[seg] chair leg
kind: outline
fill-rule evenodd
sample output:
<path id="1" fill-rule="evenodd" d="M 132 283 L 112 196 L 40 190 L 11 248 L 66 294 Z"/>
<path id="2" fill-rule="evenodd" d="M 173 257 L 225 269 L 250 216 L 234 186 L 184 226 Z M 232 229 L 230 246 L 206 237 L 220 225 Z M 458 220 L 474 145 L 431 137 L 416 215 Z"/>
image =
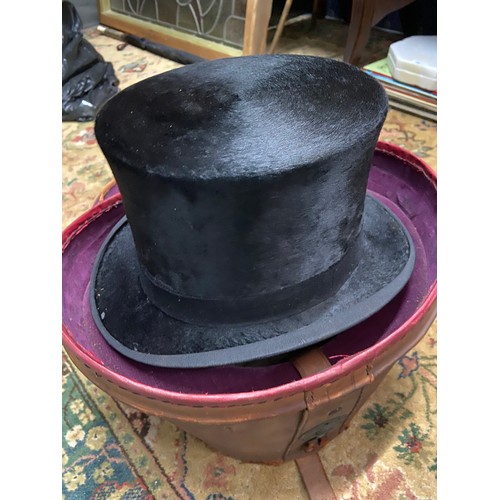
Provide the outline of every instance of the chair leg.
<path id="1" fill-rule="evenodd" d="M 281 15 L 274 35 L 268 52 L 270 54 L 274 54 L 275 50 L 280 38 L 286 21 L 293 2 L 293 0 L 286 0 L 283 10 Z"/>
<path id="2" fill-rule="evenodd" d="M 327 0 L 314 0 L 313 3 L 311 20 L 310 24 L 311 30 L 315 27 L 317 19 L 321 19 L 325 18 L 327 10 Z"/>
<path id="3" fill-rule="evenodd" d="M 373 20 L 374 12 L 374 2 L 371 0 L 353 0 L 352 4 L 351 19 L 349 24 L 347 41 L 343 59 L 346 62 L 354 65 L 358 65 L 369 38 Z"/>

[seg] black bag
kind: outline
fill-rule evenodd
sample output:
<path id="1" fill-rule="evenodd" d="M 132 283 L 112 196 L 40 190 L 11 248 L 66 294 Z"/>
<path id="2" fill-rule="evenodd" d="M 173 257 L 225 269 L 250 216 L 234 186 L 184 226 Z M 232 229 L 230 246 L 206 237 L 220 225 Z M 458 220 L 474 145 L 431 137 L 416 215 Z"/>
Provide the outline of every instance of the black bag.
<path id="1" fill-rule="evenodd" d="M 119 91 L 118 86 L 119 82 L 110 63 L 104 61 L 102 57 L 88 41 L 83 38 L 82 30 L 82 22 L 74 5 L 68 1 L 62 1 L 62 121 L 76 121 L 80 122 L 94 120 L 98 110 L 105 102 Z"/>

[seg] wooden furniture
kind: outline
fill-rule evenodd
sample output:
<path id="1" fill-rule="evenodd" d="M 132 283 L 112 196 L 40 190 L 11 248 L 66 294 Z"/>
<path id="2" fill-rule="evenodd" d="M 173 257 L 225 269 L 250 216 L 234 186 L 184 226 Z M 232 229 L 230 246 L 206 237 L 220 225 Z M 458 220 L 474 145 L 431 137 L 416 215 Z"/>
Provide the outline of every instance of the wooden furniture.
<path id="1" fill-rule="evenodd" d="M 346 47 L 343 58 L 345 62 L 356 65 L 359 64 L 370 35 L 371 28 L 383 19 L 387 15 L 400 9 L 413 2 L 415 0 L 353 0 Z"/>
<path id="2" fill-rule="evenodd" d="M 267 37 L 272 8 L 272 0 L 214 0 L 206 11 L 201 10 L 200 3 L 193 0 L 145 0 L 134 7 L 133 2 L 124 0 L 98 0 L 99 22 L 106 26 L 160 43 L 209 59 L 233 56 L 261 54 L 267 52 Z M 387 15 L 404 7 L 415 0 L 352 0 L 352 8 L 344 57 L 344 61 L 355 65 L 359 64 L 370 35 L 371 28 Z M 294 0 L 286 0 L 284 7 L 268 52 L 275 52 L 291 7 Z M 327 0 L 313 0 L 312 13 L 312 23 L 326 16 Z M 218 37 L 215 33 L 218 29 L 223 35 Z M 231 35 L 226 37 L 226 28 Z M 214 8 L 217 12 L 212 15 Z"/>
<path id="3" fill-rule="evenodd" d="M 345 50 L 343 58 L 345 62 L 355 65 L 359 65 L 361 61 L 362 56 L 370 35 L 371 28 L 381 21 L 387 15 L 400 9 L 413 2 L 415 0 L 352 0 L 352 5 L 351 16 Z M 326 14 L 327 0 L 314 0 L 313 5 L 312 20 L 313 24 L 317 19 L 324 18 Z M 274 52 L 285 21 L 283 15 L 271 45 L 270 52 Z M 287 0 L 283 14 L 287 14 L 293 0 Z"/>

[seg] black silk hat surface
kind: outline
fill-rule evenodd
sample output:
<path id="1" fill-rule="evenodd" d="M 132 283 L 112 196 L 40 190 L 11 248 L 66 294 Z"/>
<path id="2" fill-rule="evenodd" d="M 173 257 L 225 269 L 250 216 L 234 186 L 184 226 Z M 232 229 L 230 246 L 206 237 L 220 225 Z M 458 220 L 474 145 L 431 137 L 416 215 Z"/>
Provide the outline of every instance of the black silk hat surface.
<path id="1" fill-rule="evenodd" d="M 356 67 L 330 59 L 309 56 L 265 55 L 201 62 L 146 79 L 120 92 L 106 103 L 96 118 L 95 135 L 118 183 L 126 215 L 109 234 L 94 264 L 90 297 L 94 320 L 108 343 L 125 356 L 150 365 L 189 368 L 255 362 L 311 346 L 344 331 L 374 314 L 398 294 L 410 278 L 415 258 L 413 243 L 403 224 L 383 205 L 367 193 L 367 181 L 374 149 L 387 112 L 387 98 L 381 85 Z"/>

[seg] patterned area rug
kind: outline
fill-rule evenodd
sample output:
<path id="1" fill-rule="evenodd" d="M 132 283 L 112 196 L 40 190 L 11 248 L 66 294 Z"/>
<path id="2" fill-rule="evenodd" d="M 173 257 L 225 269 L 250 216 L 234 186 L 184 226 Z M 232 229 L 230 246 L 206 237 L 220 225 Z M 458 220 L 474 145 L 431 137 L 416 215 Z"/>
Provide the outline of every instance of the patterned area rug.
<path id="1" fill-rule="evenodd" d="M 164 499 L 178 498 L 211 500 L 276 499 L 308 499 L 294 462 L 273 466 L 243 463 L 210 450 L 200 441 L 166 421 L 143 413 L 115 401 L 82 376 L 63 350 L 62 371 L 63 400 L 62 463 L 63 499 Z M 335 439 L 319 453 L 338 499 L 436 499 L 436 360 L 437 340 L 435 323 L 420 343 L 396 364 L 371 398 L 355 417 L 349 429 Z M 111 172 L 95 140 L 92 123 L 62 123 L 63 154 L 62 164 L 63 228 L 91 206 L 104 186 L 112 179 Z M 121 88 L 158 73 L 175 68 L 177 64 L 130 46 L 118 52 L 119 42 L 91 30 L 86 36 L 107 61 L 113 64 Z M 390 110 L 380 139 L 402 146 L 436 167 L 436 124 L 398 111 Z M 314 42 L 312 35 L 307 38 L 307 51 L 302 50 L 301 38 L 285 34 L 280 51 L 334 56 L 342 54 L 339 45 L 326 46 Z M 369 50 L 373 60 L 385 55 L 390 38 L 377 35 L 380 39 L 370 43 Z"/>

